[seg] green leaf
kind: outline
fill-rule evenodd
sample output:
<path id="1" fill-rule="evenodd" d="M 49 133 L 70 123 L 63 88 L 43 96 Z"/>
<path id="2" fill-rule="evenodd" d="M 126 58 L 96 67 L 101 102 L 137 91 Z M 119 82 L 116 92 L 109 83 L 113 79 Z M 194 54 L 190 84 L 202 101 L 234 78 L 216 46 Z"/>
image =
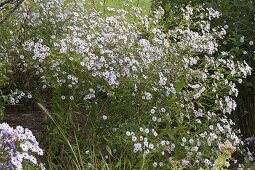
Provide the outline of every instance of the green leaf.
<path id="1" fill-rule="evenodd" d="M 185 85 L 185 80 L 184 79 L 179 81 L 178 81 L 175 86 L 176 92 L 178 93 L 182 90 Z"/>
<path id="2" fill-rule="evenodd" d="M 106 149 L 108 153 L 112 156 L 113 156 L 112 153 L 111 148 L 107 145 L 106 144 Z"/>

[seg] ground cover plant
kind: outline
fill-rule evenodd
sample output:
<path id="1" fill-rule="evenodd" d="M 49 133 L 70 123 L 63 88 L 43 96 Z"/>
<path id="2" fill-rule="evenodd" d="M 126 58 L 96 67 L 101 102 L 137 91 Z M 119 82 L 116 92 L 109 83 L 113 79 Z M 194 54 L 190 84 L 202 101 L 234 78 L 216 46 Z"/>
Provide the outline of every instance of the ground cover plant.
<path id="1" fill-rule="evenodd" d="M 123 8 L 110 8 L 103 2 L 89 4 L 79 0 L 54 0 L 50 1 L 42 0 L 31 0 L 23 3 L 9 20 L 2 25 L 0 31 L 3 39 L 0 43 L 0 58 L 11 63 L 11 71 L 5 74 L 8 83 L 2 85 L 4 98 L 11 104 L 25 103 L 32 100 L 39 102 L 39 108 L 48 116 L 47 129 L 41 141 L 45 154 L 46 168 L 51 169 L 217 169 L 230 167 L 230 161 L 238 162 L 230 155 L 235 152 L 243 153 L 243 142 L 240 137 L 240 131 L 235 126 L 229 115 L 236 109 L 236 103 L 234 98 L 238 96 L 237 84 L 242 82 L 251 73 L 252 69 L 245 60 L 237 61 L 235 56 L 231 53 L 220 48 L 226 34 L 226 27 L 212 27 L 211 22 L 220 17 L 221 13 L 211 8 L 205 8 L 201 6 L 184 6 L 174 18 L 178 23 L 167 29 L 160 23 L 165 11 L 159 7 L 153 13 L 145 12 L 134 2 L 123 3 Z"/>

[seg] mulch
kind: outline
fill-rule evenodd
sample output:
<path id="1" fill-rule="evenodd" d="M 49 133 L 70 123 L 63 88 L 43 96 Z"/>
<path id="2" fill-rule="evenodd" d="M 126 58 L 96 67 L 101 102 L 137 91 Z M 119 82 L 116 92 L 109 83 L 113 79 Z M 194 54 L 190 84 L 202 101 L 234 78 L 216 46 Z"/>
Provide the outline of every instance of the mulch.
<path id="1" fill-rule="evenodd" d="M 18 106 L 10 106 L 6 108 L 6 110 L 4 114 L 4 119 L 0 122 L 5 122 L 9 124 L 10 126 L 15 128 L 15 127 L 19 125 L 24 127 L 30 129 L 37 138 L 40 134 L 42 134 L 46 126 L 46 125 L 44 121 L 44 115 L 41 111 L 37 109 L 33 110 L 28 110 L 20 109 L 20 107 Z"/>

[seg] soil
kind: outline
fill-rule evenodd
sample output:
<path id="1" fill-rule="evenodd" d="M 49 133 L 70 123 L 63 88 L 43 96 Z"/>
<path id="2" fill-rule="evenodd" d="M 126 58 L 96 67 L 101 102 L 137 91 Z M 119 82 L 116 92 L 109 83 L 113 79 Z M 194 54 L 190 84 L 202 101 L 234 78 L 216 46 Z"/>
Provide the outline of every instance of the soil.
<path id="1" fill-rule="evenodd" d="M 4 119 L 0 122 L 5 122 L 9 124 L 10 126 L 15 128 L 15 127 L 19 125 L 24 127 L 30 129 L 37 138 L 44 130 L 46 126 L 44 119 L 44 115 L 41 111 L 37 109 L 28 111 L 29 110 L 23 110 L 18 108 L 20 107 L 17 106 L 10 106 L 9 108 L 8 106 L 4 114 Z"/>

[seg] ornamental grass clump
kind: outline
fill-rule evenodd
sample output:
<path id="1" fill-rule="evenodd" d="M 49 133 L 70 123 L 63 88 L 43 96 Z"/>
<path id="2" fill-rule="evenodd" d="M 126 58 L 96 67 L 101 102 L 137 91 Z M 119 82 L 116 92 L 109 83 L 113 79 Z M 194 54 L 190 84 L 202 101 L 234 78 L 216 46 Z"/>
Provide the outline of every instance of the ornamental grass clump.
<path id="1" fill-rule="evenodd" d="M 159 21 L 164 12 L 160 7 L 152 17 L 142 15 L 142 9 L 126 4 L 129 10 L 106 8 L 106 13 L 94 9 L 88 10 L 81 1 L 52 1 L 48 2 L 42 1 L 34 1 L 34 6 L 31 10 L 24 6 L 18 12 L 16 26 L 26 25 L 26 29 L 9 28 L 8 32 L 14 36 L 9 29 L 14 29 L 17 33 L 26 36 L 20 36 L 15 41 L 23 40 L 18 43 L 9 42 L 14 50 L 11 54 L 6 49 L 6 54 L 16 67 L 22 74 L 29 74 L 36 78 L 39 82 L 35 89 L 39 89 L 43 92 L 48 91 L 51 95 L 37 94 L 32 95 L 39 100 L 44 99 L 49 108 L 54 124 L 49 124 L 50 133 L 46 137 L 47 157 L 50 166 L 61 168 L 65 165 L 81 164 L 80 167 L 100 169 L 102 163 L 109 169 L 173 169 L 177 167 L 183 167 L 193 169 L 212 167 L 220 152 L 218 145 L 228 140 L 239 151 L 243 144 L 239 131 L 234 128 L 235 123 L 230 119 L 230 115 L 237 106 L 234 98 L 238 96 L 238 90 L 235 83 L 242 83 L 243 79 L 250 75 L 252 70 L 245 61 L 236 62 L 235 57 L 227 51 L 220 51 L 218 40 L 223 40 L 227 30 L 221 27 L 211 28 L 210 21 L 220 16 L 219 12 L 212 9 L 185 7 L 178 16 L 180 23 L 167 31 L 161 26 Z M 69 155 L 76 155 L 75 160 L 69 159 Z M 3 42 L 0 46 L 4 51 L 6 47 Z"/>
<path id="2" fill-rule="evenodd" d="M 11 127 L 6 123 L 1 123 L 0 126 L 0 169 L 9 169 L 22 170 L 25 165 L 27 166 L 27 164 L 33 166 L 31 167 L 37 168 L 44 169 L 44 166 L 40 163 L 38 162 L 37 157 L 37 156 L 41 156 L 43 155 L 43 151 L 39 146 L 38 142 L 29 129 L 18 126 L 15 129 Z"/>

